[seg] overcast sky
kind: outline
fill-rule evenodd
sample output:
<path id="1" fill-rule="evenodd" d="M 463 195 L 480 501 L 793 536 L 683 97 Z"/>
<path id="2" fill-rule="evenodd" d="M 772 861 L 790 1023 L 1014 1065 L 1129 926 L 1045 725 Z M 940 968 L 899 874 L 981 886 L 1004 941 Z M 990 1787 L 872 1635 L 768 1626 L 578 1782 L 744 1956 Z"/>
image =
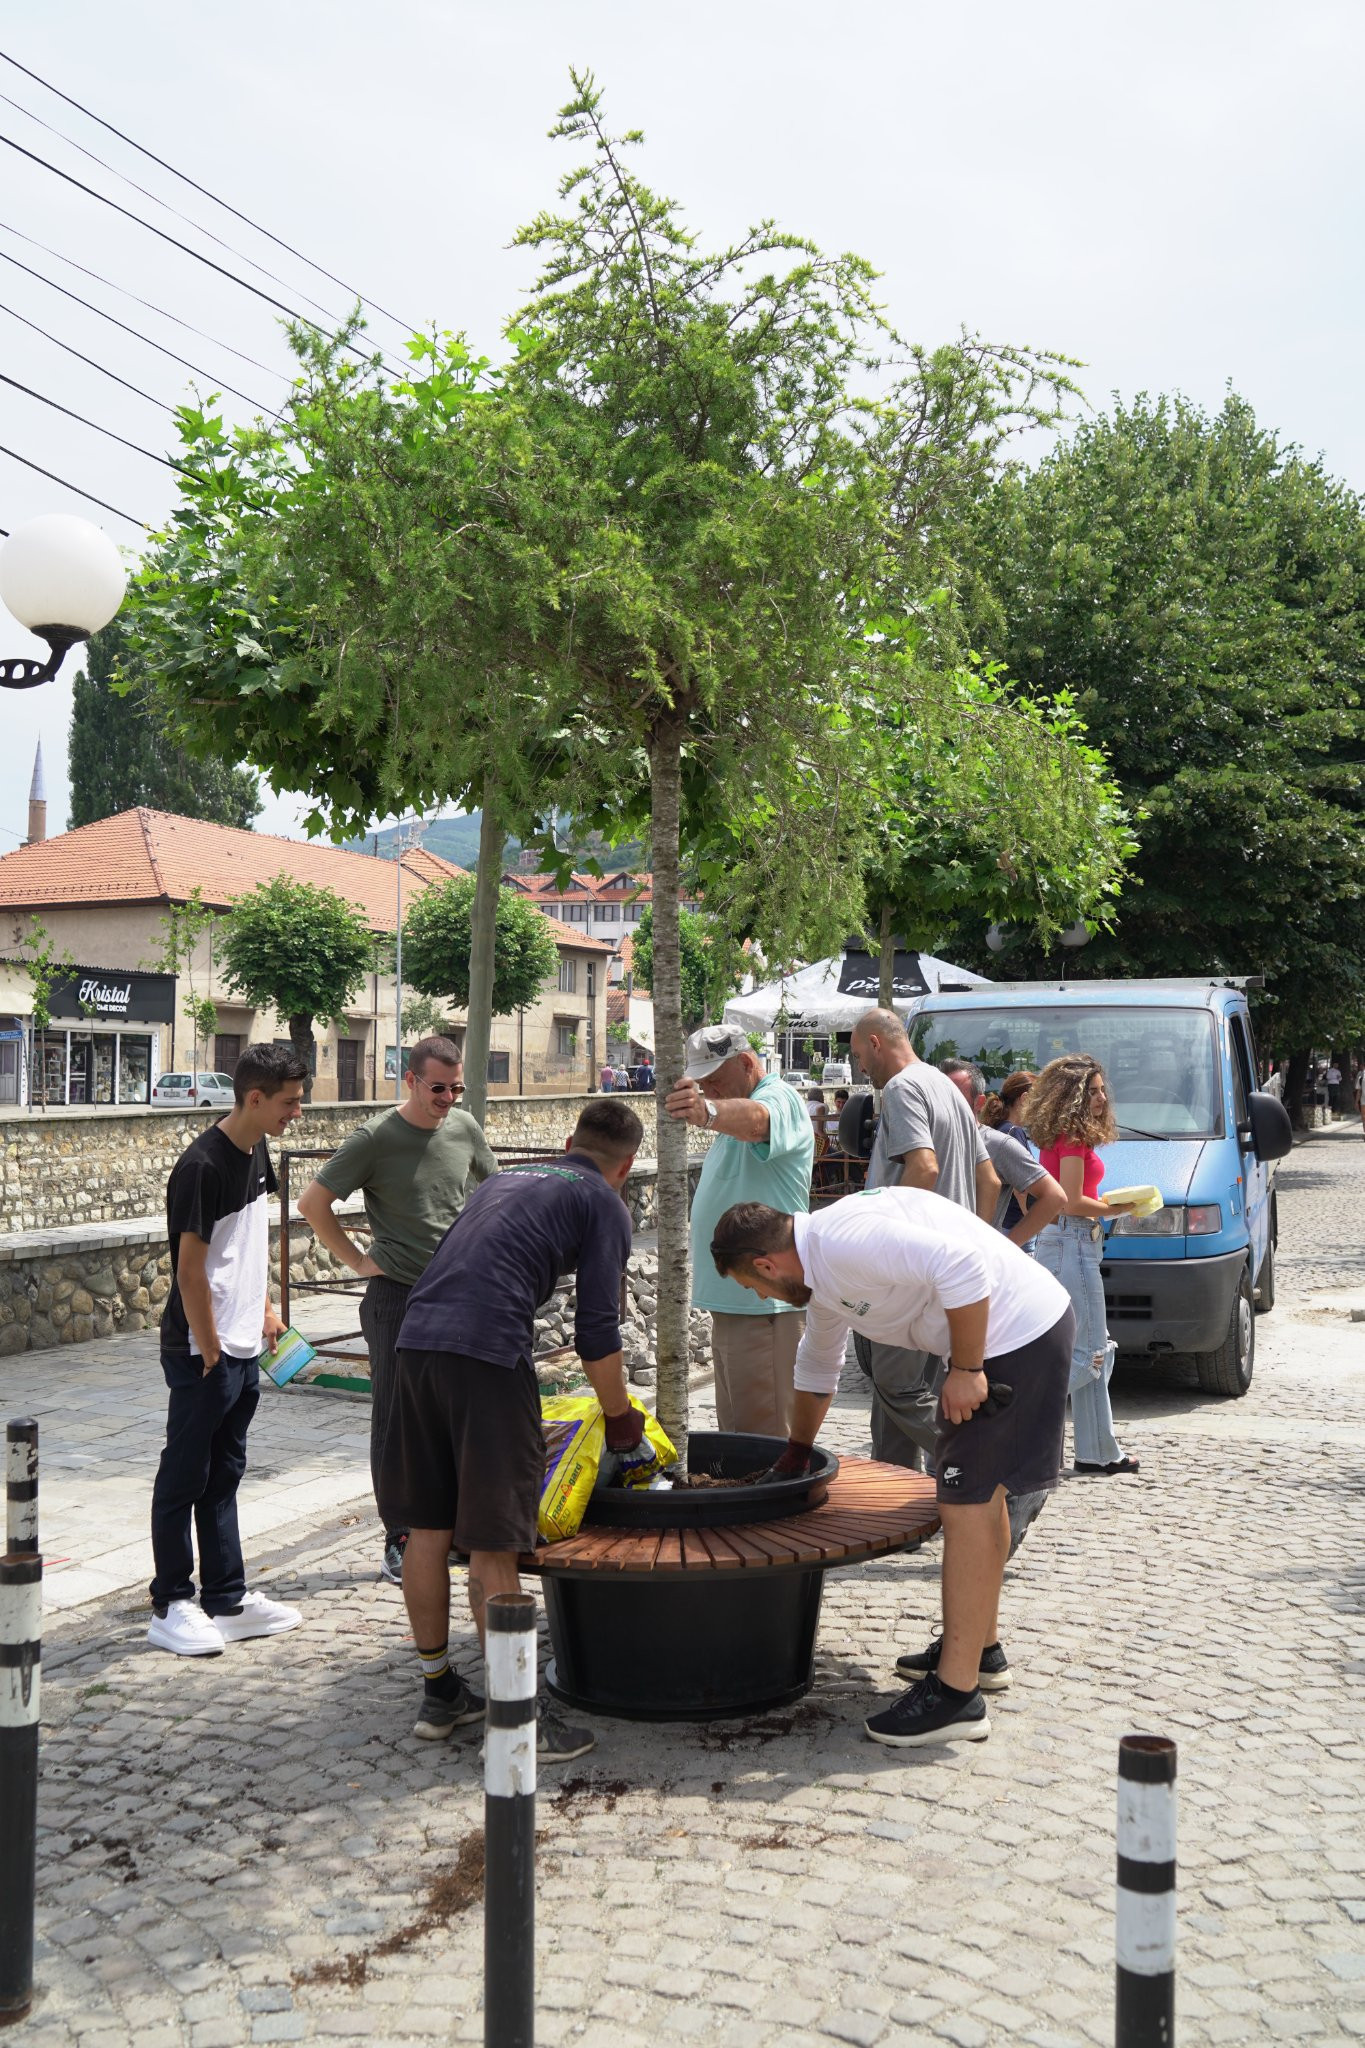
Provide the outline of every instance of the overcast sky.
<path id="1" fill-rule="evenodd" d="M 1141 7 L 1094 0 L 977 0 L 973 7 L 876 0 L 848 10 L 796 0 L 693 0 L 684 8 L 623 0 L 525 0 L 497 9 L 460 0 L 235 0 L 177 8 L 144 0 L 0 0 L 0 48 L 403 321 L 464 329 L 487 350 L 530 281 L 533 259 L 506 247 L 517 224 L 547 203 L 571 157 L 544 134 L 567 92 L 570 63 L 597 71 L 614 124 L 647 130 L 641 172 L 683 202 L 694 227 L 719 240 L 764 215 L 875 263 L 896 326 L 927 344 L 969 329 L 1078 356 L 1089 400 L 1178 389 L 1215 408 L 1230 380 L 1269 424 L 1363 489 L 1360 89 L 1365 19 L 1359 0 L 1146 0 Z M 0 146 L 0 249 L 102 306 L 258 404 L 277 404 L 287 363 L 274 310 L 13 151 Z M 0 260 L 0 370 L 154 452 L 168 448 L 170 420 L 150 399 L 178 403 L 191 373 Z M 0 131 L 302 310 L 345 311 L 348 295 L 2 63 L 0 91 L 286 280 L 277 286 L 0 100 Z M 153 526 L 173 502 L 171 472 L 0 384 L 0 443 Z M 43 735 L 52 832 L 65 824 L 66 682 L 3 697 L 0 849 L 23 837 L 34 741 Z M 133 550 L 140 530 L 0 455 L 0 527 L 49 510 L 82 511 Z M 138 397 L 18 323 L 19 312 L 147 393 Z M 270 800 L 260 828 L 294 833 L 303 807 L 283 792 Z M 155 313 L 17 238 L 26 235 L 160 308 Z M 0 612 L 0 656 L 35 646 Z M 375 314 L 375 336 L 392 347 L 402 332 Z"/>

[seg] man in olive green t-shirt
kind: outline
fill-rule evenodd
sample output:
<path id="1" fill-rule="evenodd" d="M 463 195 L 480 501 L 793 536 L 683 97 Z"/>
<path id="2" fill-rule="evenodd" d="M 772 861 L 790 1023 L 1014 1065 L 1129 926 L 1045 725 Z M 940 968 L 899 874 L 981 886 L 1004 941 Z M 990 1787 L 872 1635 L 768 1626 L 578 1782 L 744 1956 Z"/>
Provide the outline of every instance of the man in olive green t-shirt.
<path id="1" fill-rule="evenodd" d="M 461 1055 L 451 1039 L 430 1036 L 412 1048 L 402 1103 L 356 1127 L 304 1191 L 297 1206 L 317 1238 L 337 1260 L 368 1281 L 359 1316 L 369 1352 L 371 1388 L 370 1466 L 375 1487 L 392 1410 L 398 1335 L 410 1291 L 463 1206 L 468 1186 L 498 1171 L 479 1122 L 456 1106 L 463 1084 Z M 356 1244 L 334 1211 L 335 1203 L 361 1189 L 372 1239 L 369 1253 Z M 386 1529 L 382 1576 L 401 1584 L 406 1529 Z"/>

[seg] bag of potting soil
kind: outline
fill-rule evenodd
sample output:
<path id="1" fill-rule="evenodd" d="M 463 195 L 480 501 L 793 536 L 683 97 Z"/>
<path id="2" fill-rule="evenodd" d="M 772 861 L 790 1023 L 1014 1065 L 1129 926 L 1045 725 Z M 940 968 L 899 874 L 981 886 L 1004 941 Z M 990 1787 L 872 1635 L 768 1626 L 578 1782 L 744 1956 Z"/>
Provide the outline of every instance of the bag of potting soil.
<path id="1" fill-rule="evenodd" d="M 538 1533 L 550 1543 L 577 1534 L 604 1459 L 605 1427 L 601 1406 L 593 1394 L 555 1396 L 542 1400 L 542 1423 L 546 1452 L 546 1470 L 538 1516 Z M 663 1467 L 677 1462 L 677 1453 L 656 1419 L 632 1396 L 632 1404 L 645 1414 L 645 1439 L 653 1448 L 656 1458 L 647 1461 L 638 1483 L 645 1484 Z"/>

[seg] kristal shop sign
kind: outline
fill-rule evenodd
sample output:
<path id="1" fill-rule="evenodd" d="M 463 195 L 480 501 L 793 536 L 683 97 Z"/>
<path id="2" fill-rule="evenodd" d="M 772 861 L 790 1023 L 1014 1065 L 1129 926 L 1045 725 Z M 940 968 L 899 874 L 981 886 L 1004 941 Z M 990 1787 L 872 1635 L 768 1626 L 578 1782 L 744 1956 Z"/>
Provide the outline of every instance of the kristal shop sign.
<path id="1" fill-rule="evenodd" d="M 49 1005 L 52 1018 L 99 1020 L 115 1023 L 169 1023 L 174 1015 L 175 979 L 168 975 L 124 972 L 109 969 L 78 967 L 53 985 Z"/>

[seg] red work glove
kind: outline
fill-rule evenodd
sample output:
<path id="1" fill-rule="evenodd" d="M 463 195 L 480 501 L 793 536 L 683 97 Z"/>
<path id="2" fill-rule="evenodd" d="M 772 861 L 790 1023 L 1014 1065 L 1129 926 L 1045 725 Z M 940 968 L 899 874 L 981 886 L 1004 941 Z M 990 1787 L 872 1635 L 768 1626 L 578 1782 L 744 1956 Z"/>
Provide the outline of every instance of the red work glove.
<path id="1" fill-rule="evenodd" d="M 606 1449 L 617 1454 L 623 1454 L 635 1450 L 640 1444 L 644 1434 L 645 1418 L 641 1410 L 632 1405 L 619 1415 L 604 1415 Z"/>
<path id="2" fill-rule="evenodd" d="M 762 1477 L 765 1482 L 803 1476 L 809 1471 L 814 1446 L 790 1438 L 786 1449 Z"/>

